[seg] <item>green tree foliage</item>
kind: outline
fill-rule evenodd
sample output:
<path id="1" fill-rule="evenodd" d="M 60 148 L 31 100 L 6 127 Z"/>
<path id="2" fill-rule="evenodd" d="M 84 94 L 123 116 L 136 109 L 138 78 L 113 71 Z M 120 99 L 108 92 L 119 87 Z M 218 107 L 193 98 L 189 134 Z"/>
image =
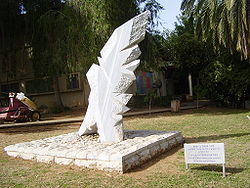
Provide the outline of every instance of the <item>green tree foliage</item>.
<path id="1" fill-rule="evenodd" d="M 194 90 L 194 94 L 199 97 L 206 97 L 212 99 L 222 105 L 228 105 L 236 107 L 243 106 L 244 99 L 250 99 L 250 67 L 247 60 L 241 60 L 240 53 L 231 54 L 230 49 L 220 46 L 215 52 L 213 49 L 213 43 L 212 39 L 205 42 L 200 40 L 195 34 L 194 30 L 195 22 L 196 20 L 185 15 L 179 17 L 179 24 L 176 23 L 176 27 L 174 31 L 170 33 L 166 32 L 160 43 L 160 53 L 159 57 L 165 62 L 161 64 L 161 68 L 167 68 L 174 65 L 174 71 L 172 75 L 172 79 L 176 80 L 176 86 L 177 94 L 185 93 L 188 91 L 187 84 L 187 79 L 188 73 L 192 74 Z"/>
<path id="2" fill-rule="evenodd" d="M 114 29 L 137 14 L 141 11 L 147 9 L 151 9 L 151 32 L 158 14 L 158 12 L 161 8 L 159 4 L 156 0 L 129 0 L 125 1 L 105 0 L 73 0 L 19 0 L 5 0 L 1 5 L 1 17 L 0 21 L 1 33 L 1 50 L 9 49 L 12 53 L 8 55 L 15 60 L 13 47 L 19 42 L 21 47 L 32 47 L 31 56 L 35 73 L 37 77 L 44 76 L 50 76 L 54 78 L 54 89 L 57 94 L 58 89 L 57 80 L 58 76 L 77 70 L 78 71 L 86 72 L 92 63 L 98 63 L 97 58 L 101 49 Z M 7 46 L 7 42 L 12 44 Z"/>
<path id="3" fill-rule="evenodd" d="M 192 73 L 193 83 L 195 85 L 199 76 L 200 71 L 203 69 L 206 64 L 208 64 L 213 56 L 213 51 L 209 49 L 209 44 L 200 41 L 195 37 L 194 32 L 193 23 L 193 19 L 189 19 L 184 16 L 179 16 L 179 22 L 181 23 L 175 25 L 176 27 L 174 31 L 170 33 L 166 32 L 164 38 L 162 45 L 162 52 L 165 56 L 165 64 L 164 68 L 167 70 L 170 67 L 174 67 L 172 77 L 178 84 L 176 84 L 176 90 L 177 94 L 181 94 L 188 93 L 188 89 L 187 80 L 189 73 Z"/>
<path id="4" fill-rule="evenodd" d="M 83 24 L 80 18 L 75 10 L 59 0 L 53 0 L 49 1 L 45 0 L 37 0 L 32 2 L 28 1 L 24 1 L 23 4 L 26 12 L 26 16 L 32 35 L 30 42 L 30 44 L 32 47 L 32 58 L 34 70 L 37 76 L 51 76 L 53 80 L 53 84 L 55 95 L 55 100 L 58 106 L 62 107 L 63 105 L 60 95 L 58 81 L 58 77 L 61 75 L 69 72 L 78 65 L 81 55 L 80 51 L 83 50 L 83 44 L 82 46 L 83 36 L 81 31 Z"/>
<path id="5" fill-rule="evenodd" d="M 197 71 L 199 64 L 203 63 L 208 60 L 207 54 L 204 49 L 206 48 L 205 43 L 202 42 L 196 39 L 193 34 L 185 32 L 179 34 L 177 30 L 171 33 L 166 33 L 163 35 L 148 35 L 147 38 L 149 38 L 143 42 L 147 45 L 152 45 L 151 48 L 142 49 L 148 53 L 142 54 L 144 55 L 142 59 L 143 60 L 143 68 L 146 70 L 153 70 L 158 71 L 165 67 L 173 65 L 179 69 L 187 71 L 192 73 Z M 148 62 L 149 58 L 151 60 Z"/>
<path id="6" fill-rule="evenodd" d="M 25 34 L 24 36 L 25 30 L 24 31 L 23 21 L 24 21 L 23 17 L 20 13 L 19 1 L 17 0 L 10 0 L 8 1 L 4 1 L 0 3 L 0 57 L 2 61 L 0 61 L 0 66 L 2 63 L 2 70 L 3 70 L 8 73 L 8 75 L 7 73 L 8 78 L 15 78 L 16 72 L 15 68 L 16 66 L 16 55 L 17 51 L 24 48 Z"/>
<path id="7" fill-rule="evenodd" d="M 249 59 L 250 55 L 250 48 L 249 44 L 250 40 L 249 30 L 250 22 L 249 18 L 250 15 L 249 10 L 250 6 L 250 2 L 246 0 L 183 0 L 182 5 L 182 9 L 186 14 L 195 18 L 196 35 L 206 41 L 211 40 L 215 48 L 218 49 L 222 45 L 227 48 L 230 48 L 232 54 L 236 50 L 240 52 L 243 59 Z"/>
<path id="8" fill-rule="evenodd" d="M 159 24 L 159 13 L 163 8 L 159 2 L 157 1 L 159 0 L 137 0 L 137 6 L 140 7 L 141 7 L 141 12 L 148 10 L 150 10 L 151 15 L 150 16 L 149 21 L 150 19 L 150 27 L 147 29 L 152 33 L 158 33 L 158 30 L 157 32 L 156 28 Z"/>
<path id="9" fill-rule="evenodd" d="M 35 68 L 40 74 L 57 76 L 74 69 L 86 71 L 92 63 L 97 63 L 97 57 L 102 47 L 115 28 L 139 13 L 139 5 L 142 4 L 142 9 L 152 9 L 152 16 L 151 25 L 153 25 L 154 19 L 161 8 L 157 1 L 153 0 L 142 0 L 138 1 L 132 0 L 118 2 L 114 0 L 77 0 L 73 1 L 47 0 L 37 0 L 35 1 L 24 1 L 24 6 L 26 9 L 33 35 L 32 40 L 33 53 Z"/>
<path id="10" fill-rule="evenodd" d="M 182 9 L 185 15 L 187 15 L 191 18 L 194 18 L 195 33 L 198 38 L 212 44 L 216 56 L 212 57 L 205 67 L 201 70 L 199 78 L 200 78 L 200 86 L 196 89 L 219 102 L 223 104 L 231 103 L 235 106 L 239 106 L 239 103 L 243 104 L 244 100 L 250 98 L 250 85 L 249 80 L 250 76 L 249 74 L 250 70 L 249 59 L 250 55 L 249 40 L 249 10 L 250 6 L 249 1 L 241 0 L 231 0 L 233 1 L 219 0 L 183 0 L 182 5 Z"/>
<path id="11" fill-rule="evenodd" d="M 248 61 L 242 61 L 239 54 L 231 55 L 229 49 L 224 49 L 223 53 L 215 58 L 208 64 L 204 68 L 200 73 L 200 86 L 196 89 L 201 89 L 206 96 L 216 101 L 220 104 L 235 107 L 242 107 L 245 100 L 250 98 L 250 67 Z"/>
<path id="12" fill-rule="evenodd" d="M 97 62 L 97 57 L 100 50 L 115 28 L 145 9 L 151 10 L 151 25 L 155 25 L 155 18 L 157 18 L 159 10 L 162 8 L 156 0 L 130 0 L 126 1 L 104 0 L 50 0 L 22 0 L 18 1 L 12 0 L 8 1 L 6 0 L 1 3 L 1 42 L 1 50 L 8 49 L 7 42 L 12 42 L 14 47 L 23 35 L 23 40 L 20 41 L 21 46 L 32 46 L 32 55 L 35 71 L 42 76 L 57 76 L 75 69 L 86 71 L 91 64 Z"/>
<path id="13" fill-rule="evenodd" d="M 225 48 L 221 45 L 215 52 L 212 47 L 212 40 L 207 40 L 207 42 L 201 41 L 194 35 L 194 31 L 192 25 L 194 20 L 185 16 L 180 17 L 181 24 L 177 25 L 177 23 L 175 32 L 171 33 L 167 39 L 168 47 L 171 53 L 170 59 L 177 69 L 176 68 L 175 74 L 180 81 L 183 75 L 187 75 L 187 72 L 191 72 L 193 76 L 194 88 L 194 93 L 200 97 L 206 97 L 212 99 L 222 105 L 226 105 L 236 107 L 242 107 L 245 99 L 250 99 L 250 66 L 247 60 L 242 60 L 239 51 L 232 54 L 229 48 Z"/>

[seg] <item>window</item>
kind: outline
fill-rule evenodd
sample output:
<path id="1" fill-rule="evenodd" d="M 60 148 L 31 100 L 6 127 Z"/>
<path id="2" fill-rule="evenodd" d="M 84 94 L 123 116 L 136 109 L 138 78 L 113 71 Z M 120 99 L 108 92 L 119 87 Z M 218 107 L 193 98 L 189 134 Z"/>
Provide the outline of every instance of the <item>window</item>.
<path id="1" fill-rule="evenodd" d="M 79 74 L 77 73 L 73 74 L 70 74 L 67 79 L 67 89 L 69 90 L 73 89 L 77 89 L 81 88 L 79 86 Z"/>
<path id="2" fill-rule="evenodd" d="M 42 93 L 53 92 L 53 83 L 51 78 L 44 78 L 42 79 L 37 79 L 26 81 L 26 92 L 29 94 Z"/>

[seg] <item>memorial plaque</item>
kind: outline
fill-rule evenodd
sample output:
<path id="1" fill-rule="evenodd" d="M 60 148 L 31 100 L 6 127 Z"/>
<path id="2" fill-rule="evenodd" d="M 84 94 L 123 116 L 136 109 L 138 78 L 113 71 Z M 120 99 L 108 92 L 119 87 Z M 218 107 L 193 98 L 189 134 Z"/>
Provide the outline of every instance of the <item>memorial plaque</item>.
<path id="1" fill-rule="evenodd" d="M 223 166 L 223 176 L 225 176 L 225 160 L 224 143 L 205 143 L 203 144 L 184 144 L 186 169 L 187 167 L 188 169 L 188 164 L 222 164 Z"/>

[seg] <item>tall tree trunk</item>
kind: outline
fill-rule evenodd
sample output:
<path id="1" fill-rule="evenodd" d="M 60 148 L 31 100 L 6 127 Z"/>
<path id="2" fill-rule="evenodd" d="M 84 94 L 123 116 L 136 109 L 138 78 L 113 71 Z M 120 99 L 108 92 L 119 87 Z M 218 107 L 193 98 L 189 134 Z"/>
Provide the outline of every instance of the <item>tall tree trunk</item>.
<path id="1" fill-rule="evenodd" d="M 250 62 L 249 58 L 250 60 L 250 0 L 246 0 L 246 14 L 247 24 L 246 33 L 247 37 L 246 35 L 247 40 L 246 38 L 247 44 L 247 48 L 246 46 L 247 50 L 247 57 L 249 62 Z"/>
<path id="2" fill-rule="evenodd" d="M 59 84 L 58 77 L 54 77 L 52 78 L 53 80 L 53 86 L 55 98 L 56 105 L 61 108 L 65 108 L 64 107 L 61 97 L 60 93 Z"/>

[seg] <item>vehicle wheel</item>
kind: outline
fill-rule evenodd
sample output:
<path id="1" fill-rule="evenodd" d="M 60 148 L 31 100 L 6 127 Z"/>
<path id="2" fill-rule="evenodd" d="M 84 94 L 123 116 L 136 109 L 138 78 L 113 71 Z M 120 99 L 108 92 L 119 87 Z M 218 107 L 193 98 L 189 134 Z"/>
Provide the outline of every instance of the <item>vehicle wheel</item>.
<path id="1" fill-rule="evenodd" d="M 36 121 L 40 120 L 40 113 L 38 112 L 33 112 L 30 119 L 32 120 L 30 121 Z"/>

